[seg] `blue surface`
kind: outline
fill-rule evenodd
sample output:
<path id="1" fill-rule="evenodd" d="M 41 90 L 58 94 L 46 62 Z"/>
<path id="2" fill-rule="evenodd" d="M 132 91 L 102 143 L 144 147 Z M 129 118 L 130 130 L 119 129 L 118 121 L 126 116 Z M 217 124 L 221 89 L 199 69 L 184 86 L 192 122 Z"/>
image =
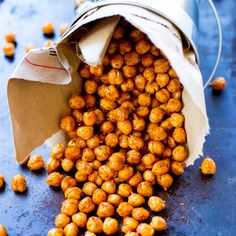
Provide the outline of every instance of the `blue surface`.
<path id="1" fill-rule="evenodd" d="M 221 62 L 217 74 L 226 78 L 229 86 L 222 94 L 214 94 L 208 87 L 205 92 L 208 114 L 211 126 L 211 133 L 207 138 L 203 154 L 211 156 L 215 159 L 217 166 L 217 172 L 215 176 L 211 177 L 202 176 L 199 170 L 201 159 L 197 160 L 194 166 L 188 168 L 185 174 L 176 181 L 169 192 L 159 192 L 167 201 L 167 210 L 162 214 L 168 218 L 169 230 L 163 235 L 188 236 L 192 235 L 225 236 L 236 235 L 236 155 L 235 149 L 236 145 L 236 100 L 235 96 L 236 86 L 236 0 L 219 0 L 215 2 L 221 18 L 224 35 L 223 39 L 224 43 Z M 48 0 L 40 1 L 26 0 L 22 1 L 6 0 L 0 2 L 0 14 L 1 18 L 0 31 L 0 125 L 0 173 L 4 175 L 7 183 L 4 189 L 0 191 L 0 223 L 6 226 L 10 236 L 39 236 L 47 235 L 47 231 L 53 226 L 54 218 L 59 212 L 61 202 L 63 198 L 61 193 L 50 189 L 45 183 L 46 171 L 36 174 L 32 173 L 26 168 L 18 166 L 14 158 L 10 122 L 6 98 L 6 91 L 7 79 L 17 63 L 24 54 L 24 47 L 28 42 L 32 42 L 40 48 L 45 40 L 41 32 L 41 27 L 45 22 L 50 21 L 54 23 L 57 29 L 55 39 L 59 36 L 59 25 L 63 22 L 68 22 L 74 18 L 73 6 L 70 1 L 65 1 Z M 200 16 L 201 35 L 200 42 L 202 50 L 201 69 L 205 77 L 210 74 L 210 68 L 213 64 L 217 49 L 217 32 L 214 19 L 206 1 L 202 1 Z M 4 43 L 4 36 L 7 31 L 15 32 L 17 36 L 17 48 L 14 61 L 10 61 L 5 58 L 2 51 Z M 12 176 L 18 173 L 23 173 L 27 178 L 28 190 L 26 194 L 16 194 L 11 191 L 9 184 Z M 48 157 L 48 149 L 42 148 L 38 151 L 44 155 L 45 161 Z M 182 202 L 185 206 L 179 206 Z"/>

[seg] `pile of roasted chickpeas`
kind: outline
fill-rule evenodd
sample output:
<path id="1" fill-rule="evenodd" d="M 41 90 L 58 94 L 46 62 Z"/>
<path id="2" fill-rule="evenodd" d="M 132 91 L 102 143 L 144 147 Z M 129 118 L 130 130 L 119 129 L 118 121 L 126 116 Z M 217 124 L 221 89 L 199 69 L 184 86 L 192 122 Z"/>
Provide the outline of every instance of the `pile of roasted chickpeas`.
<path id="1" fill-rule="evenodd" d="M 182 98 L 182 86 L 175 72 L 164 54 L 152 44 L 146 35 L 123 20 L 119 24 L 114 32 L 113 36 L 103 60 L 102 65 L 92 66 L 81 64 L 79 71 L 84 83 L 83 95 L 73 94 L 68 102 L 71 109 L 71 114 L 63 116 L 60 121 L 60 127 L 71 139 L 66 147 L 61 144 L 56 144 L 51 151 L 51 156 L 46 163 L 46 169 L 50 173 L 45 181 L 51 186 L 60 186 L 64 193 L 66 200 L 62 203 L 61 212 L 56 218 L 55 223 L 56 228 L 49 230 L 48 236 L 62 235 L 69 236 L 75 236 L 84 230 L 86 236 L 100 234 L 113 235 L 121 231 L 127 236 L 135 235 L 148 236 L 154 235 L 155 231 L 161 231 L 167 228 L 166 221 L 160 216 L 150 217 L 151 212 L 159 212 L 165 209 L 165 202 L 159 197 L 154 194 L 155 185 L 160 185 L 165 191 L 173 184 L 173 175 L 180 175 L 184 173 L 185 161 L 188 156 L 187 139 L 184 127 L 184 117 L 181 111 L 183 107 Z M 68 175 L 64 176 L 62 172 L 58 172 L 61 167 Z M 122 223 L 120 226 L 117 219 L 121 219 Z"/>

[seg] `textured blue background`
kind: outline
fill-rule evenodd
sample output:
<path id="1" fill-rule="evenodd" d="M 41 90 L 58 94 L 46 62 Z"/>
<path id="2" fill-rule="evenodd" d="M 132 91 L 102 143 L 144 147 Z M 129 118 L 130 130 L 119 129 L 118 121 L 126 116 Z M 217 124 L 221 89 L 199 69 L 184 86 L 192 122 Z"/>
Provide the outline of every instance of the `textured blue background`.
<path id="1" fill-rule="evenodd" d="M 205 177 L 200 174 L 199 169 L 201 159 L 196 161 L 195 166 L 188 168 L 183 176 L 179 178 L 168 193 L 159 192 L 167 200 L 167 210 L 162 214 L 168 217 L 169 228 L 165 235 L 187 236 L 194 235 L 200 236 L 205 235 L 211 236 L 216 235 L 226 236 L 236 234 L 236 154 L 235 150 L 236 144 L 236 99 L 235 95 L 236 83 L 236 0 L 217 0 L 215 3 L 221 18 L 223 29 L 223 53 L 217 74 L 226 77 L 229 86 L 222 94 L 214 94 L 209 88 L 205 90 L 207 109 L 211 126 L 211 133 L 207 138 L 204 150 L 205 155 L 210 155 L 215 159 L 217 166 L 217 174 L 213 177 Z M 45 183 L 45 170 L 37 174 L 31 173 L 27 168 L 18 166 L 14 159 L 9 115 L 6 98 L 6 91 L 7 79 L 17 63 L 24 54 L 24 47 L 28 42 L 32 42 L 40 48 L 45 40 L 41 32 L 41 27 L 44 22 L 49 21 L 53 22 L 57 29 L 55 39 L 59 36 L 58 30 L 60 23 L 71 21 L 74 16 L 73 7 L 70 1 L 60 0 L 46 0 L 42 1 L 32 0 L 17 1 L 13 0 L 0 1 L 0 96 L 0 173 L 6 177 L 7 184 L 4 189 L 0 191 L 0 223 L 6 226 L 10 236 L 41 236 L 46 235 L 48 230 L 52 227 L 55 215 L 59 213 L 62 196 L 60 192 L 52 191 Z M 202 54 L 201 63 L 201 68 L 204 76 L 209 75 L 217 50 L 217 33 L 214 19 L 206 1 L 202 1 L 200 16 L 200 42 Z M 10 61 L 5 58 L 2 51 L 4 43 L 4 36 L 7 31 L 15 32 L 17 36 L 17 48 L 14 61 Z M 18 173 L 23 173 L 26 177 L 28 185 L 28 190 L 26 194 L 16 194 L 11 191 L 9 184 L 11 177 Z M 43 154 L 46 160 L 48 157 L 48 150 L 42 147 L 39 151 Z M 179 206 L 182 202 L 185 206 Z M 26 120 L 28 114 L 25 114 Z"/>

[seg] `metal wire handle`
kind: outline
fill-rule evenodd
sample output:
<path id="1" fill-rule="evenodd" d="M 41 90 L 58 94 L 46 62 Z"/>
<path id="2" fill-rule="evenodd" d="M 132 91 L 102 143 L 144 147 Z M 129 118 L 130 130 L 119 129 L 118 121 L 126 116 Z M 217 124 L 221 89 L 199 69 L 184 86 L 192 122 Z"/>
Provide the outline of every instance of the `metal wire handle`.
<path id="1" fill-rule="evenodd" d="M 218 37 L 219 43 L 218 48 L 218 52 L 215 64 L 213 69 L 207 81 L 204 86 L 204 90 L 207 87 L 212 80 L 218 66 L 220 60 L 222 49 L 222 30 L 220 21 L 218 13 L 215 7 L 213 2 L 211 1 L 213 0 L 208 0 L 208 2 L 211 8 L 216 20 L 218 31 Z"/>

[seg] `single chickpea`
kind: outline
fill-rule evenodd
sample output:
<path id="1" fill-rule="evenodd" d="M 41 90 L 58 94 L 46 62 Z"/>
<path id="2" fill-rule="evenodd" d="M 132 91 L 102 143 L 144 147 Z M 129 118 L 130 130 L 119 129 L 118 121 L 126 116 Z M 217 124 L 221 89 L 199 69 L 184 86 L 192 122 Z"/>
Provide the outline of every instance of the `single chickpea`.
<path id="1" fill-rule="evenodd" d="M 138 102 L 140 106 L 149 107 L 151 103 L 151 98 L 149 94 L 145 93 L 141 93 L 138 97 Z"/>
<path id="2" fill-rule="evenodd" d="M 110 41 L 110 42 L 107 50 L 108 54 L 112 55 L 112 54 L 116 53 L 116 52 L 118 49 L 118 43 L 115 41 L 114 40 Z"/>
<path id="3" fill-rule="evenodd" d="M 64 236 L 63 229 L 61 228 L 51 228 L 53 229 L 49 230 L 47 235 L 50 236 Z"/>
<path id="4" fill-rule="evenodd" d="M 128 148 L 128 136 L 126 135 L 120 135 L 119 139 L 119 143 L 120 147 L 124 148 Z"/>
<path id="5" fill-rule="evenodd" d="M 154 108 L 160 106 L 160 102 L 155 98 L 152 98 L 151 107 Z"/>
<path id="6" fill-rule="evenodd" d="M 149 116 L 149 120 L 153 123 L 157 123 L 161 122 L 165 115 L 164 111 L 161 109 L 157 107 L 156 107 L 152 109 Z"/>
<path id="7" fill-rule="evenodd" d="M 121 107 L 122 107 L 129 111 L 129 113 L 132 113 L 135 109 L 135 104 L 134 106 L 133 102 L 129 101 L 125 101 L 121 103 Z"/>
<path id="8" fill-rule="evenodd" d="M 65 132 L 70 132 L 74 130 L 75 126 L 75 121 L 73 117 L 69 116 L 64 116 L 60 121 L 60 128 Z"/>
<path id="9" fill-rule="evenodd" d="M 101 218 L 104 218 L 114 215 L 115 210 L 112 204 L 111 204 L 107 202 L 101 202 L 98 207 L 97 212 L 97 216 Z"/>
<path id="10" fill-rule="evenodd" d="M 69 159 L 73 161 L 74 161 L 78 160 L 81 156 L 81 149 L 77 146 L 67 146 L 65 150 L 65 158 Z"/>
<path id="11" fill-rule="evenodd" d="M 136 88 L 141 91 L 143 91 L 146 85 L 147 81 L 147 79 L 141 74 L 140 74 L 136 76 L 134 81 L 135 83 Z"/>
<path id="12" fill-rule="evenodd" d="M 170 68 L 168 72 L 169 76 L 172 78 L 178 78 L 178 77 L 174 69 L 172 68 Z"/>
<path id="13" fill-rule="evenodd" d="M 87 215 L 85 213 L 79 212 L 73 215 L 72 216 L 72 222 L 73 222 L 78 226 L 76 227 L 83 228 L 86 226 L 87 220 Z"/>
<path id="14" fill-rule="evenodd" d="M 91 197 L 86 197 L 81 200 L 80 201 L 78 207 L 79 207 L 79 211 L 83 213 L 89 213 L 93 211 L 94 211 L 95 207 L 95 204 L 93 202 Z"/>
<path id="15" fill-rule="evenodd" d="M 133 208 L 129 203 L 125 202 L 121 202 L 118 207 L 117 210 L 118 215 L 121 217 L 126 217 L 131 215 L 133 210 Z"/>
<path id="16" fill-rule="evenodd" d="M 81 125 L 83 121 L 83 113 L 79 110 L 73 110 L 72 114 L 74 118 L 77 123 L 77 124 Z"/>
<path id="17" fill-rule="evenodd" d="M 182 114 L 178 113 L 172 113 L 170 118 L 170 122 L 172 126 L 178 128 L 183 126 L 184 120 L 184 116 Z"/>
<path id="18" fill-rule="evenodd" d="M 112 152 L 111 148 L 105 145 L 101 145 L 97 147 L 94 150 L 94 152 L 96 156 L 97 160 L 102 161 L 103 161 L 107 160 L 112 153 Z"/>
<path id="19" fill-rule="evenodd" d="M 107 85 L 103 84 L 99 86 L 98 87 L 97 92 L 98 96 L 103 97 L 105 97 L 105 90 L 106 86 Z"/>
<path id="20" fill-rule="evenodd" d="M 170 98 L 166 105 L 166 108 L 167 112 L 172 113 L 176 112 L 180 112 L 183 106 L 181 101 L 177 100 L 179 99 Z"/>
<path id="21" fill-rule="evenodd" d="M 83 64 L 79 69 L 80 76 L 86 79 L 90 79 L 92 76 L 92 74 L 90 72 L 90 66 L 85 64 Z"/>
<path id="22" fill-rule="evenodd" d="M 165 201 L 164 201 L 160 198 L 156 196 L 151 196 L 148 201 L 148 204 L 151 210 L 155 212 L 158 212 L 163 210 L 164 208 L 165 210 Z"/>
<path id="23" fill-rule="evenodd" d="M 96 123 L 97 125 L 101 125 L 104 121 L 105 120 L 105 116 L 102 110 L 98 109 L 95 109 L 94 111 L 97 117 L 97 122 Z"/>
<path id="24" fill-rule="evenodd" d="M 137 72 L 137 70 L 135 66 L 126 65 L 122 67 L 122 71 L 125 78 L 129 79 L 135 77 Z"/>
<path id="25" fill-rule="evenodd" d="M 126 65 L 133 66 L 137 65 L 140 61 L 140 59 L 139 54 L 133 51 L 133 52 L 126 53 L 124 56 L 124 61 Z"/>
<path id="26" fill-rule="evenodd" d="M 82 190 L 84 194 L 86 194 L 88 196 L 92 196 L 94 192 L 97 188 L 96 184 L 91 182 L 86 182 L 83 186 Z"/>
<path id="27" fill-rule="evenodd" d="M 69 26 L 68 23 L 64 23 L 60 25 L 60 32 L 62 36 L 67 30 Z"/>
<path id="28" fill-rule="evenodd" d="M 137 192 L 141 195 L 145 197 L 149 197 L 153 195 L 153 186 L 148 182 L 146 181 L 144 181 L 140 183 L 137 187 Z"/>
<path id="29" fill-rule="evenodd" d="M 167 229 L 167 225 L 166 221 L 161 217 L 159 216 L 155 216 L 153 217 L 152 218 L 150 224 L 150 225 L 154 230 L 159 232 L 160 231 L 166 230 Z"/>
<path id="30" fill-rule="evenodd" d="M 170 67 L 170 64 L 168 60 L 164 59 L 158 59 L 154 61 L 153 66 L 154 64 L 154 69 L 155 73 L 159 74 L 160 73 L 167 73 Z"/>
<path id="31" fill-rule="evenodd" d="M 116 191 L 116 183 L 112 180 L 108 180 L 110 181 L 106 181 L 102 184 L 101 188 L 108 194 L 114 194 Z"/>
<path id="32" fill-rule="evenodd" d="M 184 162 L 172 161 L 171 166 L 171 171 L 173 174 L 178 176 L 183 174 L 184 173 L 184 169 L 186 166 L 186 164 Z"/>
<path id="33" fill-rule="evenodd" d="M 62 202 L 61 213 L 67 215 L 67 216 L 71 216 L 76 213 L 77 213 L 78 209 L 78 201 L 74 199 L 66 199 L 66 200 Z"/>
<path id="34" fill-rule="evenodd" d="M 68 224 L 70 223 L 70 219 L 67 215 L 63 214 L 60 214 L 56 216 L 55 222 L 55 226 L 59 228 L 63 228 Z"/>
<path id="35" fill-rule="evenodd" d="M 110 61 L 112 68 L 116 69 L 120 69 L 123 65 L 124 63 L 123 57 L 119 54 L 113 54 L 111 57 L 111 61 Z"/>
<path id="36" fill-rule="evenodd" d="M 158 48 L 154 45 L 152 45 L 150 51 L 150 53 L 154 56 L 158 56 L 160 52 L 159 52 Z"/>
<path id="37" fill-rule="evenodd" d="M 101 233 L 103 225 L 103 223 L 101 219 L 97 217 L 93 216 L 89 218 L 88 217 L 87 225 L 86 223 L 87 230 L 93 233 L 98 234 L 96 233 Z"/>
<path id="38" fill-rule="evenodd" d="M 119 96 L 119 92 L 118 89 L 114 86 L 116 85 L 109 85 L 105 87 L 104 88 L 104 96 L 108 99 L 114 102 L 118 99 L 120 95 Z"/>
<path id="39" fill-rule="evenodd" d="M 132 122 L 133 128 L 133 130 L 138 131 L 144 131 L 144 130 L 146 126 L 146 124 L 144 118 L 140 117 L 139 117 L 135 114 L 134 113 Z"/>
<path id="40" fill-rule="evenodd" d="M 122 27 L 117 27 L 113 33 L 113 36 L 112 37 L 117 40 L 122 39 L 124 37 L 125 33 L 125 29 Z"/>
<path id="41" fill-rule="evenodd" d="M 149 114 L 149 110 L 148 107 L 142 106 L 138 107 L 136 110 L 136 114 L 141 117 L 147 118 Z"/>
<path id="42" fill-rule="evenodd" d="M 98 205 L 103 202 L 106 202 L 107 198 L 106 193 L 104 190 L 100 189 L 97 189 L 93 192 L 92 199 L 94 203 L 94 204 Z"/>
<path id="43" fill-rule="evenodd" d="M 95 154 L 92 148 L 85 148 L 82 153 L 82 159 L 83 161 L 90 162 L 94 160 L 95 158 Z"/>
<path id="44" fill-rule="evenodd" d="M 159 89 L 159 85 L 154 81 L 150 82 L 148 82 L 145 87 L 145 92 L 149 94 L 155 94 Z M 152 104 L 153 102 L 150 104 L 153 106 Z"/>
<path id="45" fill-rule="evenodd" d="M 6 228 L 2 225 L 0 223 L 0 235 L 3 236 L 7 236 L 8 234 Z"/>
<path id="46" fill-rule="evenodd" d="M 134 173 L 133 167 L 126 165 L 118 172 L 118 178 L 122 181 L 126 181 L 132 177 Z"/>
<path id="47" fill-rule="evenodd" d="M 82 160 L 78 160 L 76 164 L 76 167 L 78 171 L 81 175 L 88 175 L 92 173 L 93 169 L 93 168 L 92 164 Z"/>
<path id="48" fill-rule="evenodd" d="M 131 232 L 136 230 L 136 229 L 138 225 L 139 224 L 137 220 L 131 217 L 124 217 L 123 219 L 123 223 L 121 229 L 122 232 L 125 233 Z"/>
<path id="49" fill-rule="evenodd" d="M 134 150 L 141 150 L 144 146 L 144 142 L 142 138 L 140 137 L 135 137 L 134 135 L 130 135 L 128 138 L 128 143 L 130 148 Z"/>
<path id="50" fill-rule="evenodd" d="M 108 165 L 113 171 L 120 171 L 124 166 L 125 160 L 126 162 L 126 157 L 124 153 L 118 152 L 113 153 L 109 158 Z"/>
<path id="51" fill-rule="evenodd" d="M 15 41 L 16 35 L 13 33 L 9 32 L 5 34 L 5 38 L 6 42 L 10 43 L 14 43 Z"/>
<path id="52" fill-rule="evenodd" d="M 121 40 L 119 43 L 119 52 L 123 55 L 126 53 L 130 52 L 132 49 L 132 43 L 130 41 L 126 40 Z"/>
<path id="53" fill-rule="evenodd" d="M 186 148 L 184 146 L 180 145 L 176 147 L 173 150 L 172 155 L 172 159 L 176 161 L 180 161 L 180 162 L 185 160 L 187 158 L 188 152 Z"/>
<path id="54" fill-rule="evenodd" d="M 170 78 L 169 80 L 169 75 L 166 73 L 162 74 L 157 74 L 156 79 L 157 84 L 161 87 L 159 88 L 162 88 L 168 85 Z"/>
<path id="55" fill-rule="evenodd" d="M 114 133 L 109 133 L 111 134 L 106 135 L 105 142 L 106 146 L 111 147 L 111 148 L 116 147 L 119 143 L 119 137 L 118 135 Z"/>
<path id="56" fill-rule="evenodd" d="M 70 176 L 66 176 L 66 178 L 65 176 L 61 182 L 61 187 L 64 193 L 68 188 L 72 187 L 75 187 L 76 185 L 76 180 Z"/>
<path id="57" fill-rule="evenodd" d="M 169 172 L 171 163 L 172 162 L 168 159 L 162 159 L 164 160 L 160 160 L 155 163 L 152 168 L 152 172 L 156 175 L 162 175 L 168 172 Z"/>
<path id="58" fill-rule="evenodd" d="M 129 197 L 132 192 L 132 188 L 129 184 L 125 183 L 123 183 L 118 186 L 118 190 L 117 192 L 120 196 L 125 197 Z"/>
<path id="59" fill-rule="evenodd" d="M 164 150 L 161 156 L 163 157 L 161 158 L 171 158 L 172 154 L 172 149 L 167 146 L 166 147 L 165 145 Z"/>
<path id="60" fill-rule="evenodd" d="M 80 137 L 79 136 L 76 140 L 76 146 L 78 146 L 80 148 L 86 148 L 87 144 L 85 140 L 84 140 Z"/>
<path id="61" fill-rule="evenodd" d="M 97 91 L 98 85 L 96 81 L 94 80 L 86 80 L 84 86 L 85 91 L 86 93 L 91 95 L 95 93 Z M 91 70 L 90 71 L 91 73 Z"/>
<path id="62" fill-rule="evenodd" d="M 93 171 L 88 177 L 88 181 L 92 182 L 99 186 L 101 186 L 103 182 L 103 180 L 99 175 L 98 171 Z"/>
<path id="63" fill-rule="evenodd" d="M 131 150 L 127 152 L 127 163 L 132 164 L 130 165 L 135 165 L 140 163 L 141 159 L 141 155 L 140 152 L 139 152 L 136 150 Z"/>
<path id="64" fill-rule="evenodd" d="M 162 140 L 166 139 L 167 135 L 167 134 L 163 128 L 155 124 L 151 123 L 148 126 L 147 131 L 149 134 L 151 139 L 157 141 L 162 141 Z"/>
<path id="65" fill-rule="evenodd" d="M 92 163 L 93 169 L 98 170 L 98 169 L 102 164 L 100 161 L 96 160 L 95 159 Z"/>
<path id="66" fill-rule="evenodd" d="M 121 121 L 117 122 L 117 126 L 118 130 L 122 132 L 123 134 L 127 135 L 131 133 L 132 131 L 132 123 L 128 120 L 123 120 L 125 121 Z"/>
<path id="67" fill-rule="evenodd" d="M 48 185 L 56 187 L 61 185 L 61 182 L 63 178 L 63 174 L 62 176 L 61 174 L 57 172 L 52 172 L 54 173 L 50 173 L 46 179 L 46 181 Z"/>
<path id="68" fill-rule="evenodd" d="M 96 104 L 96 97 L 93 95 L 88 94 L 84 96 L 85 104 L 86 108 L 93 108 Z"/>
<path id="69" fill-rule="evenodd" d="M 164 88 L 161 89 L 157 92 L 156 92 L 155 96 L 157 100 L 161 103 L 166 103 L 168 102 L 170 98 L 170 94 L 168 90 Z M 170 104 L 169 105 L 170 107 Z M 182 109 L 182 106 L 181 107 Z"/>
<path id="70" fill-rule="evenodd" d="M 45 23 L 42 27 L 42 30 L 45 35 L 50 35 L 54 33 L 54 25 L 52 23 L 48 22 L 49 23 Z"/>
<path id="71" fill-rule="evenodd" d="M 148 217 L 149 219 L 150 214 L 149 211 L 142 207 L 138 208 L 134 208 L 132 212 L 132 217 L 136 220 L 140 222 L 145 221 Z"/>
<path id="72" fill-rule="evenodd" d="M 73 147 L 77 146 L 76 142 L 76 138 L 73 138 L 68 142 L 67 147 Z"/>
<path id="73" fill-rule="evenodd" d="M 142 173 L 143 172 L 147 169 L 145 165 L 141 162 L 141 164 L 140 162 L 137 166 L 136 164 L 136 170 Z"/>
<path id="74" fill-rule="evenodd" d="M 116 103 L 112 101 L 107 98 L 102 98 L 100 101 L 100 105 L 101 109 L 108 111 L 112 110 L 116 107 Z"/>
<path id="75" fill-rule="evenodd" d="M 136 187 L 143 181 L 142 174 L 141 174 L 138 172 L 134 174 L 128 181 L 129 185 L 133 187 Z"/>
<path id="76" fill-rule="evenodd" d="M 175 128 L 173 132 L 172 136 L 177 143 L 182 143 L 180 144 L 185 143 L 186 143 L 187 139 L 185 129 L 180 127 L 181 128 Z"/>
<path id="77" fill-rule="evenodd" d="M 124 92 L 129 92 L 133 91 L 134 87 L 134 83 L 132 79 L 128 79 L 124 81 L 121 85 L 121 90 Z"/>
<path id="78" fill-rule="evenodd" d="M 97 77 L 98 77 L 102 76 L 103 72 L 103 67 L 102 65 L 98 65 L 96 66 L 90 66 L 90 73 Z M 87 84 L 90 85 L 88 84 L 92 85 L 93 89 L 91 90 L 95 90 L 94 87 L 96 87 L 97 84 L 95 85 L 96 84 L 91 81 L 92 83 Z M 86 89 L 87 85 L 86 87 L 85 85 L 85 91 Z M 86 91 L 88 94 L 92 94 L 90 93 L 89 93 Z"/>
<path id="79" fill-rule="evenodd" d="M 175 92 L 179 91 L 180 89 L 181 91 L 181 85 L 178 79 L 171 79 L 169 82 L 169 84 L 167 86 L 168 91 L 172 93 Z"/>
<path id="80" fill-rule="evenodd" d="M 216 165 L 213 159 L 209 158 L 211 157 L 207 157 L 202 161 L 201 165 L 200 169 L 201 169 L 202 174 L 208 175 L 212 175 L 216 173 Z"/>
<path id="81" fill-rule="evenodd" d="M 81 138 L 85 140 L 86 140 L 90 139 L 93 135 L 94 129 L 93 131 L 93 127 L 89 126 L 82 126 L 78 128 L 77 131 L 77 135 Z"/>
<path id="82" fill-rule="evenodd" d="M 151 183 L 153 186 L 156 182 L 156 177 L 154 173 L 150 170 L 146 170 L 143 174 L 143 177 L 144 181 Z"/>
<path id="83" fill-rule="evenodd" d="M 138 207 L 144 204 L 145 202 L 145 200 L 143 196 L 139 194 L 133 193 L 128 197 L 128 203 L 134 207 Z"/>
<path id="84" fill-rule="evenodd" d="M 152 153 L 148 153 L 144 155 L 143 154 L 143 158 L 142 156 L 141 162 L 144 164 L 147 169 L 153 168 L 152 167 L 153 165 L 157 160 L 156 156 Z M 148 143 L 153 142 L 159 142 L 157 141 L 151 141 Z M 150 146 L 149 143 L 148 145 Z"/>
<path id="85" fill-rule="evenodd" d="M 169 118 L 165 119 L 167 120 L 162 121 L 161 125 L 159 125 L 163 128 L 165 129 L 163 130 L 170 131 L 173 127 L 170 122 L 171 119 Z"/>
<path id="86" fill-rule="evenodd" d="M 162 143 L 159 141 L 149 141 L 148 144 L 148 151 L 149 149 L 150 153 L 160 155 L 162 154 L 164 150 L 164 146 L 163 143 Z M 153 163 L 154 164 L 153 162 L 148 165 L 146 165 L 146 167 L 150 167 Z M 153 155 L 151 159 L 152 160 L 154 161 Z"/>
<path id="87" fill-rule="evenodd" d="M 16 192 L 23 192 L 25 191 L 27 187 L 26 185 L 26 181 L 23 175 L 19 174 L 17 175 L 16 175 L 12 178 L 11 185 L 12 190 Z"/>
<path id="88" fill-rule="evenodd" d="M 4 183 L 4 179 L 5 179 L 3 175 L 0 175 L 0 189 L 3 187 Z"/>
<path id="89" fill-rule="evenodd" d="M 51 150 L 50 152 L 50 156 L 53 158 L 57 159 L 61 159 L 64 154 L 65 150 L 65 148 L 63 144 L 55 144 Z"/>
<path id="90" fill-rule="evenodd" d="M 172 149 L 173 149 L 177 146 L 175 141 L 174 138 L 169 136 L 167 142 L 168 146 Z"/>
<path id="91" fill-rule="evenodd" d="M 97 116 L 95 112 L 93 111 L 86 111 L 88 112 L 84 112 L 83 115 L 83 121 L 86 126 L 92 126 L 96 124 L 97 120 Z"/>
<path id="92" fill-rule="evenodd" d="M 82 174 L 81 174 L 78 170 L 75 175 L 75 178 L 78 183 L 83 183 L 87 181 L 88 177 L 88 175 Z"/>
<path id="93" fill-rule="evenodd" d="M 138 235 L 143 236 L 153 236 L 155 232 L 152 226 L 151 226 L 146 223 L 142 223 L 138 225 L 136 231 L 138 234 Z"/>
<path id="94" fill-rule="evenodd" d="M 73 222 L 69 223 L 68 226 L 67 224 L 63 230 L 65 236 L 77 236 L 78 234 L 78 226 Z"/>
<path id="95" fill-rule="evenodd" d="M 119 227 L 118 221 L 115 219 L 110 217 L 106 217 L 108 218 L 105 218 L 103 225 L 103 232 L 107 235 L 113 235 L 118 231 Z"/>
<path id="96" fill-rule="evenodd" d="M 143 72 L 143 76 L 147 79 L 148 82 L 153 82 L 155 80 L 156 76 L 155 72 L 154 71 L 153 67 L 149 67 L 145 68 Z"/>
<path id="97" fill-rule="evenodd" d="M 217 77 L 210 85 L 209 83 L 210 88 L 211 86 L 213 90 L 221 91 L 225 89 L 227 85 L 226 81 L 224 77 Z"/>
<path id="98" fill-rule="evenodd" d="M 32 43 L 28 43 L 25 48 L 26 53 L 27 53 L 31 50 L 35 48 L 35 45 Z"/>
<path id="99" fill-rule="evenodd" d="M 81 198 L 82 194 L 82 190 L 80 188 L 76 187 L 69 187 L 69 189 L 68 187 L 64 193 L 65 198 L 68 199 L 74 199 L 79 201 Z"/>
<path id="100" fill-rule="evenodd" d="M 38 170 L 42 168 L 43 168 L 44 164 L 44 161 L 41 155 L 35 155 L 31 156 L 29 160 L 27 165 L 30 170 L 33 171 Z"/>
<path id="101" fill-rule="evenodd" d="M 112 68 L 114 69 L 111 69 L 108 73 L 108 82 L 112 85 L 120 85 L 122 84 L 124 79 L 123 80 L 123 76 L 122 74 L 119 70 Z"/>
<path id="102" fill-rule="evenodd" d="M 115 128 L 113 124 L 111 124 L 113 123 L 109 121 L 105 121 L 105 123 L 104 121 L 100 127 L 100 132 L 104 135 L 106 135 L 113 132 Z"/>
<path id="103" fill-rule="evenodd" d="M 101 178 L 105 181 L 107 181 L 111 179 L 114 175 L 114 173 L 112 169 L 107 165 L 103 165 L 99 167 L 98 171 Z"/>
<path id="104" fill-rule="evenodd" d="M 110 120 L 112 122 L 117 122 L 127 120 L 129 116 L 129 111 L 122 107 L 119 107 L 113 110 L 108 113 L 108 120 Z"/>
<path id="105" fill-rule="evenodd" d="M 123 200 L 121 196 L 117 194 L 110 194 L 107 199 L 107 202 L 111 204 L 116 207 L 120 204 Z"/>
<path id="106" fill-rule="evenodd" d="M 173 177 L 168 173 L 165 174 L 157 176 L 157 183 L 161 186 L 162 186 L 165 191 L 167 191 L 167 190 L 173 183 Z"/>
<path id="107" fill-rule="evenodd" d="M 142 39 L 138 41 L 135 46 L 135 49 L 137 53 L 142 55 L 146 53 L 150 50 L 151 46 L 150 42 L 146 39 Z"/>
<path id="108" fill-rule="evenodd" d="M 152 65 L 154 61 L 154 56 L 152 54 L 148 53 L 144 55 L 143 54 L 141 61 L 141 62 L 144 67 L 148 67 L 152 66 Z"/>

